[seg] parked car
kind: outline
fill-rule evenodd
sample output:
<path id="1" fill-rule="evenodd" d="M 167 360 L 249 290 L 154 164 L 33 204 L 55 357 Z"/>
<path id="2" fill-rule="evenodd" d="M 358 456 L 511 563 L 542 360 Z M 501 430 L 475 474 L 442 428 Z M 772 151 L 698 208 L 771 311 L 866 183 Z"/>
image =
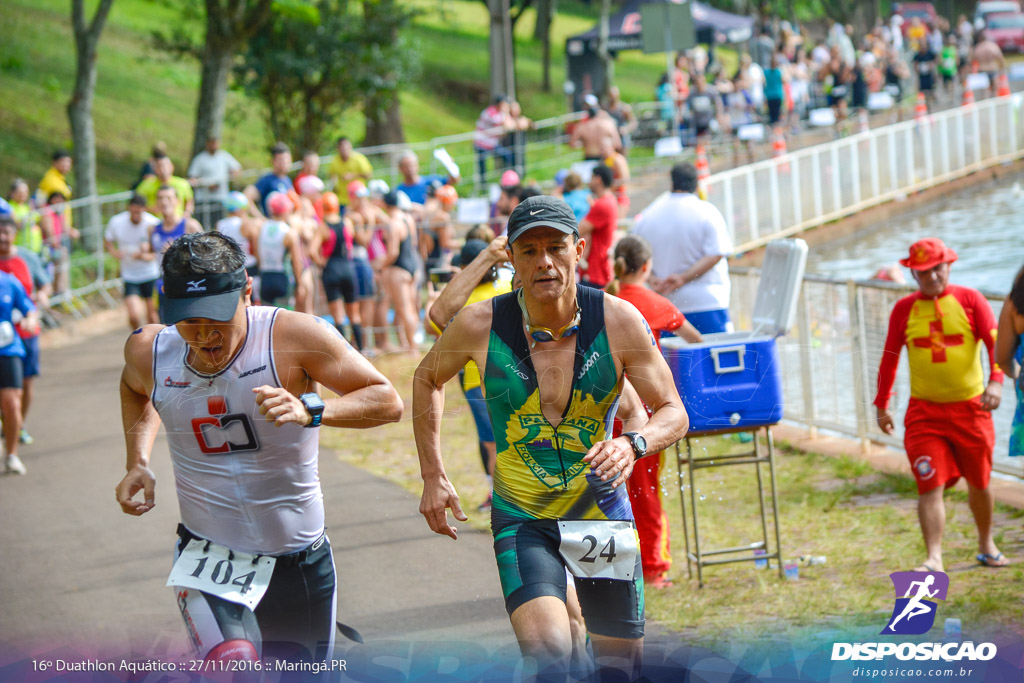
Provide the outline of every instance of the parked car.
<path id="1" fill-rule="evenodd" d="M 1019 11 L 1012 13 L 993 13 L 986 16 L 986 28 L 981 32 L 987 38 L 997 44 L 1003 52 L 1024 52 L 1024 13 Z"/>
<path id="2" fill-rule="evenodd" d="M 1012 13 L 1021 12 L 1023 8 L 1018 0 L 988 0 L 977 3 L 974 14 L 973 19 L 974 26 L 976 31 L 980 31 L 984 29 L 986 25 L 986 16 L 998 13 Z"/>
<path id="3" fill-rule="evenodd" d="M 912 19 L 918 18 L 930 29 L 935 27 L 937 18 L 937 13 L 934 6 L 931 2 L 902 2 L 893 5 L 893 9 L 894 13 L 902 17 L 903 22 L 901 27 L 905 38 L 912 24 Z"/>

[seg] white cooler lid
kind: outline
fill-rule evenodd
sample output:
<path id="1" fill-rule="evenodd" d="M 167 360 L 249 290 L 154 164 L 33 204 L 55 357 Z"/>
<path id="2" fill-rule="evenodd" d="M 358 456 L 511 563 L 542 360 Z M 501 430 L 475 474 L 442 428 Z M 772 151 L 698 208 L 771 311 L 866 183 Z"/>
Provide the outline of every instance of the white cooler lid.
<path id="1" fill-rule="evenodd" d="M 804 274 L 808 250 L 807 242 L 798 238 L 773 241 L 767 244 L 752 317 L 755 334 L 762 335 L 782 336 L 792 327 L 796 314 L 801 286 Z"/>

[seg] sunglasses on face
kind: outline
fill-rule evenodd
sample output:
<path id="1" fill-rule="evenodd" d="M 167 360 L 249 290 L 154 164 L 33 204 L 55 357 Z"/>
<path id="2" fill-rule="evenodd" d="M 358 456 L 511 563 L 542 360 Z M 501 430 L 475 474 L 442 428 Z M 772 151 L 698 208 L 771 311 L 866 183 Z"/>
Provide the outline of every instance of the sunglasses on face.
<path id="1" fill-rule="evenodd" d="M 523 290 L 519 289 L 517 299 L 523 314 L 524 326 L 527 333 L 534 343 L 559 341 L 578 332 L 580 325 L 580 309 L 578 303 L 576 305 L 576 311 L 574 317 L 567 325 L 556 331 L 546 327 L 534 325 L 530 322 L 530 317 L 525 305 Z"/>

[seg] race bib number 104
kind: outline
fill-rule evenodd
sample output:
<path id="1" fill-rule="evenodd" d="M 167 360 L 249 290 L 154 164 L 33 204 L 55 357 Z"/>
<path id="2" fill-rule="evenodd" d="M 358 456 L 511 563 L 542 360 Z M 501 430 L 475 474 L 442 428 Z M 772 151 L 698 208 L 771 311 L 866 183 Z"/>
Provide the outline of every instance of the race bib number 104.
<path id="1" fill-rule="evenodd" d="M 276 561 L 273 557 L 253 555 L 230 550 L 222 545 L 192 539 L 176 560 L 165 585 L 196 589 L 254 609 L 264 595 L 269 585 Z"/>
<path id="2" fill-rule="evenodd" d="M 561 539 L 559 551 L 569 570 L 575 576 L 581 578 L 601 578 L 623 580 L 633 580 L 638 546 L 638 537 L 632 522 L 622 521 L 580 520 L 582 521 L 558 521 Z"/>

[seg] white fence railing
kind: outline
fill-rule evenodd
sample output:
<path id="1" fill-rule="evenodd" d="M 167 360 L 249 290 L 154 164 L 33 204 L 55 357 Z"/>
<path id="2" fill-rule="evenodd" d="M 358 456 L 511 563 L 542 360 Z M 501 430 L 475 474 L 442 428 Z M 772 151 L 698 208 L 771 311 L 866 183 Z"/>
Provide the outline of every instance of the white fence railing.
<path id="1" fill-rule="evenodd" d="M 1023 146 L 1020 110 L 1024 96 L 1016 95 L 994 99 L 879 128 L 710 176 L 708 199 L 722 211 L 731 232 L 736 251 L 741 252 L 909 194 L 1020 157 Z"/>
<path id="2" fill-rule="evenodd" d="M 884 346 L 890 312 L 898 299 L 915 290 L 906 286 L 875 282 L 856 282 L 809 275 L 804 278 L 795 326 L 788 335 L 778 339 L 786 419 L 815 428 L 827 429 L 861 439 L 884 443 L 899 448 L 903 446 L 903 417 L 910 397 L 907 353 L 901 355 L 894 396 L 890 406 L 897 429 L 895 436 L 886 435 L 877 427 L 873 402 L 876 391 L 878 370 Z M 1010 425 L 1016 404 L 1015 394 L 1008 382 L 1004 388 L 1001 406 L 993 413 L 996 431 L 994 466 L 1000 472 L 1024 478 L 1024 463 L 1008 458 L 1008 443 Z M 731 272 L 732 292 L 731 312 L 738 329 L 752 329 L 752 309 L 760 276 L 755 269 L 735 269 Z M 985 293 L 998 318 L 1005 296 Z M 988 375 L 987 353 L 981 352 L 986 380 Z"/>

